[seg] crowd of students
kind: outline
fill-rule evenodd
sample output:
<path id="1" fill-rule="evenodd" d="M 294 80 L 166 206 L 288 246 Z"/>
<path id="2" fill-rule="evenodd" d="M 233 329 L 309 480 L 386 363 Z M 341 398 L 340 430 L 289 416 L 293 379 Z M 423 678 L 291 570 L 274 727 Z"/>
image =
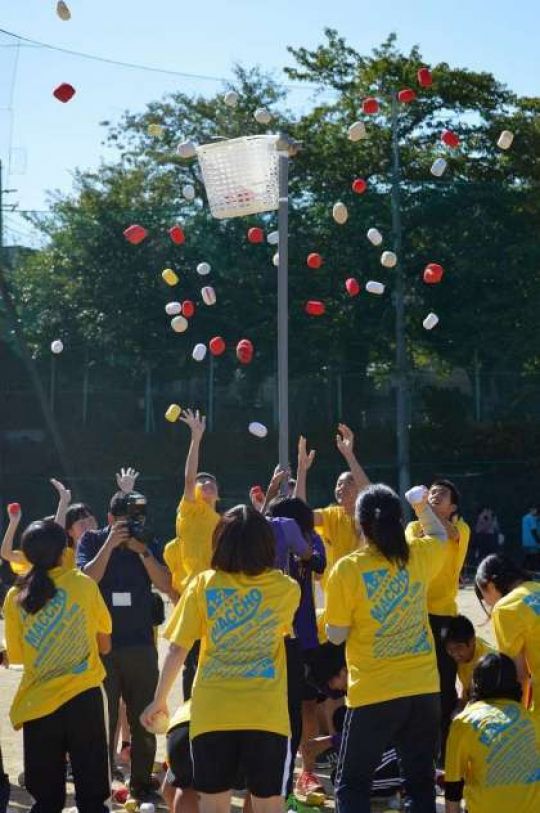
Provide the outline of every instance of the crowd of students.
<path id="1" fill-rule="evenodd" d="M 168 769 L 161 791 L 172 813 L 226 813 L 234 789 L 246 790 L 244 810 L 271 813 L 297 808 L 293 795 L 308 804 L 324 802 L 323 787 L 315 769 L 317 756 L 337 754 L 332 778 L 339 813 L 369 813 L 374 796 L 415 813 L 436 813 L 436 786 L 445 787 L 446 813 L 458 813 L 464 796 L 468 813 L 530 813 L 540 809 L 540 703 L 535 702 L 535 680 L 540 679 L 540 583 L 508 558 L 492 554 L 478 564 L 475 591 L 492 622 L 496 647 L 480 638 L 469 620 L 458 613 L 459 580 L 469 541 L 469 528 L 460 515 L 460 496 L 452 482 L 442 479 L 404 494 L 417 519 L 406 524 L 401 498 L 385 484 L 371 484 L 354 452 L 354 434 L 340 423 L 335 444 L 348 467 L 337 480 L 332 506 L 313 510 L 307 502 L 307 479 L 316 454 L 299 439 L 296 481 L 278 467 L 266 492 L 252 488 L 249 501 L 220 514 L 218 480 L 198 467 L 206 420 L 188 409 L 181 416 L 192 434 L 185 469 L 184 491 L 177 510 L 175 537 L 163 550 L 144 532 L 146 500 L 135 488 L 137 472 L 122 470 L 108 511 L 108 525 L 100 531 L 89 507 L 70 503 L 71 493 L 55 480 L 60 502 L 55 516 L 32 522 L 23 532 L 19 549 L 13 546 L 22 511 L 12 507 L 0 554 L 17 576 L 4 601 L 5 639 L 4 664 L 22 664 L 22 678 L 11 708 L 11 723 L 23 732 L 25 785 L 35 800 L 34 813 L 60 813 L 65 801 L 66 761 L 71 767 L 79 813 L 105 811 L 117 762 L 116 741 L 119 714 L 124 703 L 129 733 L 122 734 L 121 750 L 131 762 L 130 792 L 139 803 L 156 797 L 151 774 L 156 748 L 155 733 L 167 730 Z M 159 673 L 155 628 L 162 620 L 157 592 L 168 595 L 174 606 L 161 631 L 170 644 Z M 181 671 L 184 702 L 172 714 L 167 700 Z M 0 806 L 7 803 L 8 781 L 0 764 Z M 300 756 L 300 771 L 294 783 L 295 757 Z"/>

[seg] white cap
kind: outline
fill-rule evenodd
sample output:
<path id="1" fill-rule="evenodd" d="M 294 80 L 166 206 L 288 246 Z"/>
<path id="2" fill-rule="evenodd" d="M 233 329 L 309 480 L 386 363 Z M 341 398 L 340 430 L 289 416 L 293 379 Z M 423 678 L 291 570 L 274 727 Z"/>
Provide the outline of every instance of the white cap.
<path id="1" fill-rule="evenodd" d="M 370 293 L 378 295 L 382 295 L 385 290 L 385 285 L 380 282 L 371 280 L 366 283 L 365 289 Z"/>
<path id="2" fill-rule="evenodd" d="M 199 343 L 194 346 L 192 353 L 192 357 L 195 361 L 199 362 L 203 361 L 205 357 L 207 352 L 207 348 L 205 344 Z"/>
<path id="3" fill-rule="evenodd" d="M 216 301 L 216 296 L 213 286 L 206 286 L 201 289 L 201 293 L 204 303 L 209 306 L 214 305 Z"/>
<path id="4" fill-rule="evenodd" d="M 447 166 L 447 162 L 445 158 L 439 157 L 433 163 L 430 169 L 431 174 L 436 177 L 440 177 L 445 173 Z"/>
<path id="5" fill-rule="evenodd" d="M 266 437 L 268 432 L 267 427 L 263 424 L 259 422 L 251 422 L 248 428 L 250 433 L 257 437 L 262 438 Z"/>
<path id="6" fill-rule="evenodd" d="M 197 265 L 196 271 L 200 276 L 207 275 L 211 272 L 211 267 L 209 263 L 205 262 L 202 262 Z"/>
<path id="7" fill-rule="evenodd" d="M 224 101 L 226 105 L 233 108 L 237 106 L 239 98 L 238 94 L 233 91 L 228 91 L 224 96 Z"/>
<path id="8" fill-rule="evenodd" d="M 342 225 L 346 223 L 348 219 L 348 210 L 345 204 L 339 201 L 334 204 L 332 212 L 333 219 L 340 225 Z"/>
<path id="9" fill-rule="evenodd" d="M 259 108 L 255 111 L 254 116 L 255 120 L 260 124 L 265 125 L 269 124 L 273 117 L 271 113 L 265 108 Z"/>
<path id="10" fill-rule="evenodd" d="M 188 329 L 188 325 L 189 325 L 188 321 L 185 317 L 181 315 L 176 315 L 171 321 L 171 326 L 174 331 L 180 333 L 184 332 Z"/>
<path id="11" fill-rule="evenodd" d="M 181 313 L 182 309 L 182 306 L 180 302 L 172 301 L 166 304 L 165 309 L 166 314 L 170 316 L 174 316 Z"/>
<path id="12" fill-rule="evenodd" d="M 434 328 L 439 322 L 439 318 L 435 313 L 431 312 L 426 317 L 423 321 L 423 326 L 426 330 L 430 330 Z"/>
<path id="13" fill-rule="evenodd" d="M 50 348 L 53 354 L 60 354 L 63 350 L 64 349 L 63 342 L 59 339 L 52 341 Z"/>
<path id="14" fill-rule="evenodd" d="M 274 246 L 274 245 L 278 245 L 279 239 L 279 232 L 277 231 L 273 231 L 268 234 L 266 239 L 268 244 Z"/>
<path id="15" fill-rule="evenodd" d="M 367 238 L 373 245 L 377 246 L 381 244 L 383 240 L 383 236 L 379 230 L 375 228 L 370 228 L 367 233 Z"/>
<path id="16" fill-rule="evenodd" d="M 139 813 L 155 813 L 155 806 L 153 803 L 149 802 L 145 802 L 140 804 L 139 809 Z"/>
<path id="17" fill-rule="evenodd" d="M 349 127 L 348 132 L 348 139 L 354 142 L 367 138 L 366 128 L 364 122 L 360 121 L 356 121 L 354 124 Z"/>
<path id="18" fill-rule="evenodd" d="M 418 485 L 420 486 L 415 486 L 408 490 L 405 495 L 406 500 L 412 505 L 420 503 L 424 501 L 427 496 L 428 492 L 427 486 L 422 485 Z"/>
<path id="19" fill-rule="evenodd" d="M 511 131 L 505 130 L 501 132 L 501 133 L 497 142 L 497 145 L 500 149 L 505 150 L 509 149 L 512 145 L 514 139 L 514 135 Z"/>
<path id="20" fill-rule="evenodd" d="M 395 267 L 397 263 L 397 256 L 394 252 L 390 251 L 384 251 L 381 257 L 381 263 L 384 267 L 391 268 Z"/>
<path id="21" fill-rule="evenodd" d="M 180 143 L 177 147 L 177 152 L 181 157 L 186 159 L 194 157 L 196 154 L 196 148 L 194 143 L 190 140 L 187 140 Z"/>
<path id="22" fill-rule="evenodd" d="M 189 201 L 193 200 L 195 197 L 195 187 L 191 184 L 185 184 L 182 188 L 182 194 L 185 199 Z"/>
<path id="23" fill-rule="evenodd" d="M 274 266 L 277 267 L 279 266 L 279 254 L 277 251 L 273 256 L 272 261 Z"/>

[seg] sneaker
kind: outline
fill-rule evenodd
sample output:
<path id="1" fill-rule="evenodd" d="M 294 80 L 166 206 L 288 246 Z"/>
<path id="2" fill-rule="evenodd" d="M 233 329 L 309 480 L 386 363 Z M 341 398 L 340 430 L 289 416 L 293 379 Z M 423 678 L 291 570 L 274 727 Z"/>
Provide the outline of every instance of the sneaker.
<path id="1" fill-rule="evenodd" d="M 322 783 L 315 775 L 309 772 L 304 771 L 299 774 L 296 784 L 295 793 L 302 797 L 306 797 L 311 794 L 323 792 L 324 790 Z"/>
<path id="2" fill-rule="evenodd" d="M 133 799 L 140 803 L 152 803 L 156 805 L 162 801 L 162 796 L 149 785 L 142 787 L 130 786 L 130 794 Z"/>
<path id="3" fill-rule="evenodd" d="M 330 748 L 320 754 L 316 759 L 316 764 L 323 766 L 333 766 L 337 765 L 338 757 L 337 751 L 333 748 Z"/>

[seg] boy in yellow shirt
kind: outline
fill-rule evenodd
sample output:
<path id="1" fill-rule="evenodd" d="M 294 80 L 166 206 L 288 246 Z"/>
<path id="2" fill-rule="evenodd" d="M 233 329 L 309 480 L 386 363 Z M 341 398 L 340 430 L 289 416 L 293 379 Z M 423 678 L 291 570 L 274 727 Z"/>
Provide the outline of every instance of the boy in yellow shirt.
<path id="1" fill-rule="evenodd" d="M 476 635 L 472 622 L 462 614 L 448 620 L 447 626 L 442 629 L 441 638 L 448 655 L 456 662 L 458 679 L 461 685 L 461 695 L 462 707 L 469 699 L 473 673 L 476 666 L 482 657 L 495 651 L 494 647 Z"/>
<path id="2" fill-rule="evenodd" d="M 324 590 L 333 565 L 343 557 L 351 553 L 358 548 L 359 540 L 355 524 L 354 513 L 356 500 L 360 491 L 370 485 L 370 481 L 354 454 L 354 435 L 351 429 L 344 424 L 339 424 L 336 436 L 336 446 L 347 462 L 349 470 L 341 473 L 336 481 L 335 494 L 336 504 L 314 510 L 315 530 L 324 538 L 327 561 L 327 567 L 321 583 Z M 308 455 L 306 448 L 306 438 L 300 437 L 298 451 L 298 465 L 296 495 L 306 502 L 306 483 L 307 473 L 313 462 L 316 450 L 311 450 Z"/>
<path id="3" fill-rule="evenodd" d="M 444 479 L 437 479 L 430 485 L 427 502 L 437 517 L 443 524 L 448 534 L 449 543 L 446 547 L 445 563 L 428 587 L 427 600 L 430 623 L 436 646 L 437 664 L 440 680 L 441 708 L 441 762 L 444 763 L 445 746 L 451 719 L 457 703 L 456 680 L 457 672 L 456 663 L 447 653 L 441 638 L 442 629 L 446 627 L 452 617 L 458 614 L 457 601 L 460 574 L 467 554 L 470 535 L 470 528 L 459 516 L 460 495 L 456 487 L 451 481 Z M 406 532 L 406 540 L 410 543 L 425 535 L 420 521 L 408 523 Z"/>

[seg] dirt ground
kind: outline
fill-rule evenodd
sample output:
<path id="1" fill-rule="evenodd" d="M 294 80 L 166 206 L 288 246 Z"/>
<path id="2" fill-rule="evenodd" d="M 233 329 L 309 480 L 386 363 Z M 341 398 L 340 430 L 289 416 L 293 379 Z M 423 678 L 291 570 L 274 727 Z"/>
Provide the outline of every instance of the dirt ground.
<path id="1" fill-rule="evenodd" d="M 0 670 L 0 739 L 6 772 L 9 774 L 12 786 L 12 797 L 9 808 L 13 811 L 27 811 L 31 804 L 29 796 L 18 787 L 18 777 L 23 769 L 22 746 L 22 733 L 14 731 L 9 721 L 9 708 L 20 678 L 20 671 L 15 668 L 11 668 L 7 670 Z M 459 600 L 460 610 L 472 620 L 477 628 L 480 635 L 488 640 L 493 640 L 490 624 L 486 623 L 486 619 L 471 587 L 461 590 Z M 178 681 L 171 697 L 170 707 L 174 708 L 181 700 L 180 680 Z M 158 736 L 158 759 L 163 759 L 165 738 Z M 167 645 L 165 639 L 160 639 L 159 646 L 160 658 L 163 658 Z M 74 803 L 73 799 L 69 796 L 66 805 L 70 808 Z M 0 633 L 3 637 L 3 622 L 0 620 Z M 444 808 L 441 803 L 440 810 Z"/>

